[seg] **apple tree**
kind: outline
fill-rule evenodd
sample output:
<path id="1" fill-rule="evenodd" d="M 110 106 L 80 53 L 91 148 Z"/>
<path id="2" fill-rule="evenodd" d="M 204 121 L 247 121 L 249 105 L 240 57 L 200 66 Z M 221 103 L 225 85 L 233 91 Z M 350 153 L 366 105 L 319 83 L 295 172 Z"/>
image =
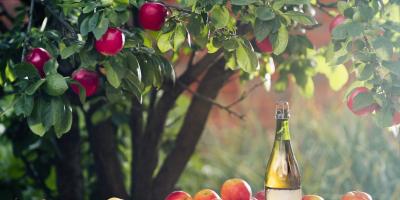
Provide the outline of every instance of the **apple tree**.
<path id="1" fill-rule="evenodd" d="M 319 74 L 326 76 L 332 89 L 340 90 L 349 79 L 349 73 L 354 71 L 357 79 L 349 88 L 348 106 L 356 114 L 371 114 L 383 128 L 400 122 L 392 119 L 399 109 L 398 61 L 399 41 L 399 1 L 363 0 L 340 1 L 328 4 L 313 0 L 188 0 L 157 2 L 137 0 L 24 0 L 14 17 L 1 7 L 1 11 L 12 23 L 12 27 L 1 24 L 0 46 L 1 122 L 7 127 L 4 135 L 12 142 L 13 153 L 22 160 L 21 167 L 27 176 L 15 178 L 3 184 L 10 188 L 4 192 L 14 198 L 22 196 L 21 191 L 29 181 L 45 198 L 74 199 L 103 199 L 114 196 L 126 199 L 161 200 L 173 189 L 195 149 L 206 123 L 209 112 L 214 105 L 238 117 L 244 117 L 215 100 L 221 88 L 232 78 L 238 76 L 243 80 L 259 79 L 266 89 L 285 90 L 290 82 L 294 82 L 305 96 L 312 96 L 315 87 L 313 77 Z M 331 25 L 332 43 L 316 50 L 305 33 L 322 25 L 313 18 L 316 11 L 337 17 Z M 175 72 L 177 62 L 184 66 L 183 72 L 177 76 Z M 275 73 L 279 74 L 278 81 L 272 82 L 270 76 Z M 191 96 L 186 104 L 179 100 L 187 94 Z M 48 187 L 51 181 L 56 182 L 56 187 Z"/>

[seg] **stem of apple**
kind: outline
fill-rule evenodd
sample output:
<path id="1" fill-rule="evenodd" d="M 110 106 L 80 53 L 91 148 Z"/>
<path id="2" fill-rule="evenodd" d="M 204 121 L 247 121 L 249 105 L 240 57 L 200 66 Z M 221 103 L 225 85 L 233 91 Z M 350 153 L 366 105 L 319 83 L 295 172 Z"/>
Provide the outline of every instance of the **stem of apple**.
<path id="1" fill-rule="evenodd" d="M 29 36 L 32 25 L 33 18 L 34 2 L 36 0 L 31 0 L 30 4 L 29 17 L 28 25 L 25 37 L 23 44 L 23 46 L 21 58 L 21 62 L 23 62 L 26 51 L 26 46 L 27 46 L 26 44 L 28 41 Z"/>

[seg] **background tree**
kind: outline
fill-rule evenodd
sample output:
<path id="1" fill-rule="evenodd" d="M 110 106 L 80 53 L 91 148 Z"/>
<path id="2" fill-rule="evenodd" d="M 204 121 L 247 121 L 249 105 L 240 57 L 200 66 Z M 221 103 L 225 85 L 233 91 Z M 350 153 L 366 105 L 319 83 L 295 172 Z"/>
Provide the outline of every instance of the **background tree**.
<path id="1" fill-rule="evenodd" d="M 355 72 L 357 79 L 349 88 L 349 107 L 356 114 L 371 114 L 383 128 L 398 123 L 392 116 L 397 116 L 398 104 L 398 70 L 399 32 L 398 1 L 356 0 L 325 4 L 318 1 L 300 1 L 280 0 L 276 1 L 246 0 L 179 1 L 175 4 L 121 0 L 88 1 L 84 0 L 32 0 L 23 2 L 16 17 L 9 16 L 3 8 L 1 12 L 14 23 L 11 28 L 1 23 L 0 50 L 2 123 L 7 124 L 6 136 L 12 140 L 14 153 L 22 160 L 21 166 L 29 177 L 23 178 L 34 182 L 46 198 L 79 199 L 89 196 L 93 199 L 103 199 L 112 196 L 145 200 L 150 199 L 163 199 L 174 187 L 194 151 L 203 130 L 212 106 L 216 106 L 240 118 L 244 117 L 231 109 L 241 98 L 229 105 L 222 105 L 215 101 L 219 91 L 235 74 L 246 80 L 259 78 L 269 90 L 272 73 L 279 73 L 279 78 L 275 84 L 275 90 L 284 91 L 291 78 L 300 87 L 304 95 L 311 96 L 314 90 L 313 76 L 320 73 L 326 75 L 333 89 L 338 90 L 347 82 L 348 73 L 344 63 Z M 312 16 L 315 8 L 341 17 L 332 25 L 332 43 L 327 47 L 315 50 L 304 32 L 319 25 Z M 172 112 L 180 98 L 186 91 L 193 96 L 181 119 Z M 18 186 L 24 184 L 22 179 L 2 184 L 12 189 L 4 191 L 12 197 L 20 196 Z M 171 137 L 165 137 L 167 120 L 176 128 Z M 181 74 L 175 75 L 173 64 L 186 61 Z M 131 164 L 127 171 L 122 170 L 121 160 L 129 160 Z M 48 187 L 49 176 L 57 181 L 57 189 Z M 118 149 L 129 149 L 129 155 L 120 153 Z M 274 62 L 279 66 L 274 70 Z M 28 14 L 28 23 L 24 20 Z"/>

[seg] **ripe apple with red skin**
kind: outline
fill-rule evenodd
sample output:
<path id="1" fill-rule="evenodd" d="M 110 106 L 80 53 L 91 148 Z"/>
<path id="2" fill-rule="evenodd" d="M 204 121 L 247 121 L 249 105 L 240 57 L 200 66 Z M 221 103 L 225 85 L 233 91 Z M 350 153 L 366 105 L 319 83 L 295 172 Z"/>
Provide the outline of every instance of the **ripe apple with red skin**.
<path id="1" fill-rule="evenodd" d="M 248 200 L 251 198 L 252 194 L 251 188 L 247 182 L 243 180 L 238 178 L 233 178 L 235 179 L 230 179 L 224 182 L 224 183 L 221 188 L 221 195 L 223 200 Z"/>
<path id="2" fill-rule="evenodd" d="M 329 25 L 329 31 L 331 34 L 335 27 L 336 27 L 341 24 L 345 21 L 345 17 L 342 15 L 337 15 L 331 22 Z"/>
<path id="3" fill-rule="evenodd" d="M 25 61 L 35 66 L 39 73 L 42 78 L 45 77 L 44 66 L 47 61 L 50 60 L 51 56 L 48 51 L 42 48 L 34 48 L 29 51 L 29 52 L 25 57 Z"/>
<path id="4" fill-rule="evenodd" d="M 394 112 L 392 119 L 392 124 L 395 125 L 400 124 L 400 112 L 396 112 L 398 111 Z"/>
<path id="5" fill-rule="evenodd" d="M 358 87 L 354 89 L 353 90 L 348 96 L 347 101 L 347 105 L 350 110 L 355 114 L 361 116 L 366 115 L 373 112 L 373 111 L 381 109 L 380 108 L 380 106 L 378 104 L 374 103 L 364 107 L 357 110 L 353 107 L 354 101 L 354 100 L 356 97 L 357 96 L 364 93 L 368 93 L 370 92 L 368 88 L 364 87 Z"/>
<path id="6" fill-rule="evenodd" d="M 167 200 L 192 200 L 192 197 L 187 193 L 183 191 L 175 191 L 171 193 L 164 199 Z"/>
<path id="7" fill-rule="evenodd" d="M 160 3 L 154 2 L 149 2 L 145 3 L 140 7 L 138 15 L 139 21 L 140 26 L 144 29 L 146 29 L 156 31 L 160 30 L 164 24 L 168 13 L 168 11 L 165 5 Z"/>
<path id="8" fill-rule="evenodd" d="M 95 45 L 96 50 L 101 54 L 107 56 L 113 56 L 119 53 L 123 48 L 125 41 L 125 37 L 122 31 L 117 28 L 108 28 L 108 29 L 99 40 L 96 40 Z"/>
<path id="9" fill-rule="evenodd" d="M 304 195 L 302 199 L 303 200 L 325 200 L 323 198 L 317 195 Z"/>
<path id="10" fill-rule="evenodd" d="M 341 200 L 373 200 L 371 196 L 368 194 L 364 192 L 358 191 L 351 191 L 353 192 L 349 192 L 342 196 Z"/>
<path id="11" fill-rule="evenodd" d="M 90 71 L 82 68 L 77 70 L 72 73 L 72 79 L 73 79 L 81 84 L 81 85 L 85 90 L 87 98 L 95 94 L 99 86 L 99 77 L 97 73 L 93 71 Z M 74 84 L 72 84 L 71 87 L 74 92 L 79 95 L 80 88 L 78 85 Z"/>
<path id="12" fill-rule="evenodd" d="M 264 40 L 260 41 L 257 41 L 256 39 L 256 44 L 259 50 L 264 53 L 272 53 L 273 51 L 273 47 L 268 37 L 267 36 Z"/>
<path id="13" fill-rule="evenodd" d="M 265 200 L 266 199 L 265 196 L 265 191 L 260 191 L 256 193 L 255 196 L 256 200 Z"/>
<path id="14" fill-rule="evenodd" d="M 200 191 L 195 194 L 194 199 L 195 200 L 221 200 L 221 199 L 218 194 L 214 191 L 210 189 L 204 189 Z"/>

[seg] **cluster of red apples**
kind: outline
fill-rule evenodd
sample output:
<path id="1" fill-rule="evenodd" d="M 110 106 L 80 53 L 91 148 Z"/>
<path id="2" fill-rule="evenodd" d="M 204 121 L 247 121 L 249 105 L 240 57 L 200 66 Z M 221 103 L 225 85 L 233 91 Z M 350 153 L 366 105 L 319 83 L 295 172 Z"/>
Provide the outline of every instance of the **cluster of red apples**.
<path id="1" fill-rule="evenodd" d="M 221 197 L 214 191 L 210 189 L 203 189 L 196 193 L 193 197 L 185 191 L 175 191 L 170 193 L 164 200 L 267 200 L 264 191 L 257 192 L 253 197 L 251 188 L 247 182 L 241 179 L 234 178 L 228 180 L 224 182 L 221 188 Z M 349 192 L 342 196 L 341 200 L 372 200 L 372 197 L 368 194 L 364 192 L 357 191 Z M 305 195 L 301 200 L 324 200 L 323 198 L 317 195 Z"/>
<path id="2" fill-rule="evenodd" d="M 146 2 L 140 7 L 138 15 L 140 26 L 144 29 L 155 31 L 159 31 L 164 24 L 167 14 L 167 9 L 165 5 L 157 2 Z M 120 52 L 124 48 L 125 38 L 124 33 L 119 29 L 114 27 L 110 27 L 99 40 L 96 40 L 95 45 L 97 52 L 105 56 L 114 56 Z M 80 68 L 73 72 L 71 76 L 74 80 L 80 83 L 80 84 L 85 90 L 87 97 L 94 95 L 99 87 L 100 82 L 99 73 L 84 68 Z M 25 61 L 35 66 L 35 67 L 42 78 L 46 76 L 44 69 L 44 66 L 52 57 L 48 51 L 42 48 L 32 48 L 25 57 Z M 72 91 L 79 95 L 80 89 L 78 85 L 72 83 L 71 87 Z"/>

